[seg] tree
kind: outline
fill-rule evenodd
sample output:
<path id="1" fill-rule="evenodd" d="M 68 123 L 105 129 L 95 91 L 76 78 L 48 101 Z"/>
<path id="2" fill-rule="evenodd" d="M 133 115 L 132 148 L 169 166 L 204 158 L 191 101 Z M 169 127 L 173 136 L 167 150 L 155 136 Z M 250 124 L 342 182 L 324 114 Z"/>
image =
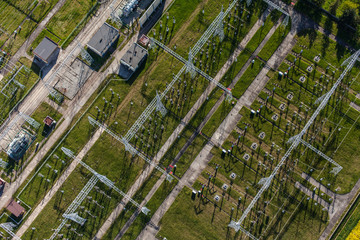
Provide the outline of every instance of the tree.
<path id="1" fill-rule="evenodd" d="M 357 14 L 356 8 L 353 7 L 351 3 L 350 5 L 347 0 L 343 6 L 343 13 L 340 18 L 340 22 L 346 24 L 355 28 L 357 28 L 360 23 L 360 20 L 358 15 Z"/>

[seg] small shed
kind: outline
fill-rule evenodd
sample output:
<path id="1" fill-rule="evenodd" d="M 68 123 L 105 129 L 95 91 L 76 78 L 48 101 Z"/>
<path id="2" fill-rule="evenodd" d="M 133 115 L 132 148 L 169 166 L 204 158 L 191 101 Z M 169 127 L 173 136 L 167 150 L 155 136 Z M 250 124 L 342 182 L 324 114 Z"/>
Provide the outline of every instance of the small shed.
<path id="1" fill-rule="evenodd" d="M 16 217 L 18 217 L 22 216 L 25 212 L 24 206 L 23 208 L 18 202 L 17 202 L 13 199 L 11 199 L 8 204 L 7 203 L 6 209 L 10 212 Z"/>
<path id="2" fill-rule="evenodd" d="M 54 119 L 53 119 L 49 116 L 48 116 L 43 120 L 45 121 L 43 121 L 46 126 L 48 127 L 52 127 L 55 121 Z"/>
<path id="3" fill-rule="evenodd" d="M 59 48 L 58 44 L 53 41 L 49 38 L 45 37 L 35 49 L 33 52 L 35 56 L 34 61 L 40 68 L 49 64 L 56 60 L 57 57 L 59 52 Z"/>
<path id="4" fill-rule="evenodd" d="M 115 28 L 105 22 L 100 28 L 94 35 L 87 44 L 87 47 L 95 53 L 101 57 L 103 57 L 108 51 L 113 44 L 118 40 L 119 36 L 119 31 Z"/>
<path id="5" fill-rule="evenodd" d="M 120 68 L 119 75 L 125 79 L 129 79 L 131 76 L 139 67 L 146 58 L 148 53 L 147 50 L 135 42 L 128 50 L 125 54 L 121 59 L 120 64 L 121 62 Z M 124 71 L 121 70 L 124 69 Z"/>
<path id="6" fill-rule="evenodd" d="M 143 34 L 138 41 L 141 46 L 146 47 L 148 46 L 150 40 L 149 37 Z"/>

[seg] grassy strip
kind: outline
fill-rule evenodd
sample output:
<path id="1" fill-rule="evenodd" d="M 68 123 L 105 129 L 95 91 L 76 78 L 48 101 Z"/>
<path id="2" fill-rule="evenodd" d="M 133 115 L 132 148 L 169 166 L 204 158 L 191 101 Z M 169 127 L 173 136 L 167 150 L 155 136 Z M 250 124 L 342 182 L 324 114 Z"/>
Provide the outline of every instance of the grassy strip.
<path id="1" fill-rule="evenodd" d="M 281 25 L 276 29 L 274 33 L 270 38 L 258 55 L 258 56 L 267 61 L 268 61 L 273 54 L 281 44 L 289 32 L 291 27 L 291 22 L 289 19 L 289 22 L 287 26 L 285 27 L 282 25 Z"/>
<path id="2" fill-rule="evenodd" d="M 259 45 L 264 39 L 265 37 L 274 25 L 278 20 L 281 14 L 280 12 L 276 11 L 272 11 L 263 24 L 259 29 L 254 35 L 249 42 L 246 47 L 246 49 L 252 53 L 256 50 Z"/>
<path id="3" fill-rule="evenodd" d="M 204 127 L 202 131 L 202 132 L 208 136 L 212 136 L 213 134 L 222 122 L 227 116 L 228 114 L 231 110 L 233 106 L 236 101 L 228 102 L 230 101 L 224 100 L 219 107 L 211 117 Z"/>
<path id="4" fill-rule="evenodd" d="M 37 45 L 41 42 L 44 36 L 48 36 L 64 48 L 66 48 L 74 38 L 80 31 L 85 25 L 88 20 L 90 15 L 95 11 L 98 5 L 98 2 L 93 0 L 79 0 L 75 2 L 71 0 L 67 0 L 64 4 L 59 10 L 51 19 L 46 26 L 46 27 L 33 42 L 30 47 L 30 53 L 31 49 L 35 49 Z"/>
<path id="5" fill-rule="evenodd" d="M 71 147 L 71 149 L 76 152 L 80 150 L 87 142 L 90 137 L 91 137 L 92 129 L 91 125 L 88 122 L 87 118 L 81 118 L 71 131 L 64 134 L 66 138 L 58 148 L 55 147 L 51 149 L 57 149 L 51 156 L 48 153 L 43 160 L 48 159 L 47 163 L 54 168 L 60 170 L 58 175 L 53 175 L 45 168 L 40 170 L 40 173 L 46 177 L 48 175 L 52 176 L 52 183 L 54 183 L 61 173 L 66 167 L 67 163 L 64 165 L 59 159 L 54 157 L 56 154 L 59 158 L 63 156 L 63 154 L 59 147 L 66 145 Z M 33 189 L 32 185 L 36 186 L 40 185 L 41 178 L 34 177 L 33 181 L 29 182 L 26 188 L 21 191 L 20 199 L 26 196 L 26 201 L 29 205 L 33 206 L 37 204 L 40 199 L 44 196 L 47 190 L 50 186 L 45 187 L 40 190 L 36 192 L 31 189 Z M 97 96 L 99 93 L 97 90 L 93 95 L 87 102 L 93 104 L 90 106 L 100 106 L 102 100 L 101 97 L 105 97 L 109 100 L 111 95 L 110 91 L 104 91 L 101 95 Z M 127 82 L 115 81 L 111 81 L 108 85 L 106 89 L 114 88 L 114 90 L 116 86 L 123 86 L 118 88 L 120 91 L 119 93 L 122 98 L 121 99 L 125 96 L 128 90 Z M 95 115 L 96 109 L 90 109 L 89 113 L 93 112 Z M 73 121 L 78 121 L 79 117 L 80 116 L 76 116 Z M 86 104 L 82 109 L 87 109 L 88 105 Z M 96 95 L 96 101 L 92 102 L 95 97 Z M 102 85 L 99 89 L 103 89 Z M 81 110 L 79 114 L 83 114 Z"/>
<path id="6" fill-rule="evenodd" d="M 264 64 L 259 60 L 255 59 L 254 63 L 252 63 L 242 76 L 236 84 L 232 90 L 233 97 L 240 98 L 242 95 L 250 85 L 255 78 L 260 72 L 262 69 Z"/>

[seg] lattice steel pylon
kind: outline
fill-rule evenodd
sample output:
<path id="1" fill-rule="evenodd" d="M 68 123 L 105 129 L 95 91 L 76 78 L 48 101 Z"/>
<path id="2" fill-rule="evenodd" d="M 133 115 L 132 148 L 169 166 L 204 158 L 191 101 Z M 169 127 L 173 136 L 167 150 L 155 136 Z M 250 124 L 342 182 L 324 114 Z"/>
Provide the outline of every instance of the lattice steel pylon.
<path id="1" fill-rule="evenodd" d="M 273 2 L 269 0 L 262 0 L 265 2 L 271 7 L 275 8 L 276 9 L 281 12 L 287 16 L 289 16 L 289 13 L 287 12 L 279 6 Z"/>
<path id="2" fill-rule="evenodd" d="M 73 213 L 67 214 L 63 214 L 63 217 L 67 219 L 71 220 L 81 225 L 82 227 L 85 223 L 86 221 L 87 220 L 79 216 L 77 212 Z"/>
<path id="3" fill-rule="evenodd" d="M 161 100 L 160 95 L 159 96 L 158 92 L 156 92 L 157 105 L 156 106 L 156 111 L 160 111 L 160 113 L 161 113 L 163 117 L 167 114 L 167 110 L 163 104 Z"/>
<path id="4" fill-rule="evenodd" d="M 233 97 L 232 96 L 231 91 L 227 88 L 204 72 L 193 65 L 192 64 L 192 68 L 201 75 L 212 83 L 216 85 L 220 88 L 226 92 L 227 96 Z M 182 62 L 186 65 L 187 61 L 181 56 L 165 45 L 155 39 L 151 38 L 153 42 L 159 46 L 164 50 L 169 53 L 177 59 Z M 230 100 L 232 99 L 231 97 Z"/>
<path id="5" fill-rule="evenodd" d="M 63 215 L 67 216 L 70 214 L 74 213 L 76 210 L 87 196 L 88 196 L 89 192 L 91 191 L 98 181 L 98 179 L 94 174 L 73 201 L 67 209 Z M 49 239 L 52 240 L 55 238 L 69 219 L 69 218 L 64 217 L 63 221 L 60 224 L 54 231 L 52 235 Z M 69 150 L 65 152 L 65 154 L 69 154 L 73 153 Z"/>
<path id="6" fill-rule="evenodd" d="M 224 30 L 224 26 L 223 22 L 222 17 L 221 17 L 218 22 L 217 27 L 214 33 L 214 36 L 218 36 L 221 43 L 224 40 L 225 36 Z M 223 6 L 222 6 L 220 14 L 223 15 L 224 15 Z"/>
<path id="7" fill-rule="evenodd" d="M 118 136 L 111 131 L 105 126 L 94 119 L 92 117 L 88 116 L 88 121 L 89 119 L 90 124 L 95 125 L 102 128 L 103 129 L 109 134 L 117 140 L 125 145 L 125 150 L 130 152 L 133 155 L 137 155 L 141 158 L 143 159 L 151 165 L 155 167 L 155 169 L 156 169 L 161 172 L 167 176 L 167 179 L 170 183 L 173 179 L 173 177 L 163 169 L 161 168 L 157 165 L 151 160 L 135 148 L 128 142 L 127 142 L 125 138 L 121 137 Z"/>
<path id="8" fill-rule="evenodd" d="M 286 15 L 286 16 L 283 21 L 282 24 L 282 25 L 286 27 L 287 26 L 289 22 L 289 17 L 290 19 L 289 15 Z"/>
<path id="9" fill-rule="evenodd" d="M 300 139 L 300 142 L 311 150 L 318 154 L 318 155 L 322 157 L 326 160 L 336 166 L 331 170 L 331 174 L 332 172 L 335 176 L 336 175 L 341 171 L 343 167 L 336 162 L 325 154 L 323 153 L 319 150 L 313 146 L 309 143 L 302 139 Z M 288 140 L 288 143 L 290 143 L 295 140 L 297 136 L 294 136 Z"/>
<path id="10" fill-rule="evenodd" d="M 13 228 L 17 226 L 14 223 L 10 222 L 5 222 L 7 223 L 1 223 L 0 226 L 2 228 L 10 235 L 11 235 L 12 239 L 21 240 L 21 238 L 16 235 L 13 231 Z"/>
<path id="11" fill-rule="evenodd" d="M 19 112 L 19 115 L 27 122 L 36 129 L 39 129 L 41 125 L 40 123 L 39 123 L 35 120 L 26 114 L 21 112 Z"/>
<path id="12" fill-rule="evenodd" d="M 109 187 L 115 190 L 116 191 L 125 198 L 127 199 L 133 204 L 140 209 L 146 215 L 151 211 L 145 207 L 142 207 L 135 201 L 129 196 L 125 193 L 116 187 L 112 181 L 110 180 L 105 176 L 100 174 L 93 169 L 85 163 L 83 161 L 79 161 L 80 164 L 88 170 L 102 182 Z M 75 159 L 75 156 L 72 151 L 66 148 L 62 147 L 62 151 L 68 156 L 74 159 Z"/>
<path id="13" fill-rule="evenodd" d="M 197 42 L 192 49 L 192 54 L 195 56 L 205 44 L 208 40 L 213 34 L 217 27 L 218 21 L 223 21 L 226 16 L 231 10 L 239 0 L 233 0 L 227 9 L 224 14 L 219 13 L 204 33 Z M 142 113 L 129 130 L 124 137 L 129 143 L 130 141 L 137 132 L 156 108 L 156 104 L 157 100 L 155 97 Z M 166 95 L 172 88 L 173 86 L 178 80 L 186 69 L 184 65 L 175 76 L 171 82 L 161 94 L 159 99 L 163 99 Z"/>
<path id="14" fill-rule="evenodd" d="M 262 194 L 270 185 L 272 180 L 286 160 L 290 155 L 295 148 L 299 145 L 303 136 L 307 131 L 314 121 L 320 112 L 326 105 L 332 95 L 347 73 L 347 72 L 351 70 L 360 55 L 360 50 L 358 50 L 352 57 L 347 66 L 329 92 L 324 98 L 318 107 L 304 127 L 300 133 L 292 138 L 292 143 L 291 145 L 276 167 L 274 169 L 270 176 L 266 178 L 266 180 L 263 184 L 262 188 L 258 191 L 256 195 L 248 206 L 245 210 L 240 218 L 237 222 L 233 221 L 227 226 L 234 228 L 236 232 L 242 229 L 241 225 Z M 255 238 L 252 234 L 248 235 Z"/>
<path id="15" fill-rule="evenodd" d="M 186 68 L 186 73 L 189 73 L 190 71 L 190 75 L 192 79 L 196 76 L 196 72 L 194 70 L 195 66 L 194 68 L 193 59 L 193 55 L 190 47 L 188 57 L 188 61 L 185 62 Z"/>

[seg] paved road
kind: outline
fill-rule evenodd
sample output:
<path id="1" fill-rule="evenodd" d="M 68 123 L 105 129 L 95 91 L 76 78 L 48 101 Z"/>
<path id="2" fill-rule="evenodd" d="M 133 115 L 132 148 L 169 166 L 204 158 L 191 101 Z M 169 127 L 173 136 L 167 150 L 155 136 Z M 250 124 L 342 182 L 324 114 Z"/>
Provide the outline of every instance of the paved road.
<path id="1" fill-rule="evenodd" d="M 21 58 L 19 57 L 28 56 L 29 59 L 29 57 L 26 51 L 30 46 L 32 43 L 44 29 L 50 20 L 55 14 L 64 4 L 66 0 L 59 0 L 55 6 L 53 8 L 41 22 L 26 40 L 19 49 L 10 59 L 13 63 L 15 63 Z"/>
<path id="2" fill-rule="evenodd" d="M 216 85 L 210 84 L 206 89 L 181 122 L 166 142 L 159 151 L 153 160 L 154 162 L 158 163 L 174 142 L 182 131 L 205 101 Z M 266 18 L 264 17 L 256 22 L 253 27 L 239 45 L 239 46 L 229 58 L 228 60 L 220 70 L 213 80 L 220 81 L 240 53 L 251 39 L 256 32 L 262 25 L 263 20 L 261 20 Z M 120 214 L 125 204 L 121 202 L 117 207 L 112 213 L 105 223 L 107 225 L 102 227 L 96 235 L 95 239 L 100 239 L 110 227 L 115 220 Z M 145 198 L 141 204 L 143 207 L 161 185 L 161 183 L 166 179 L 163 175 L 157 182 L 149 193 Z M 132 188 L 131 188 L 127 194 L 130 196 L 134 195 L 143 182 L 138 182 L 136 181 Z M 129 220 L 126 224 L 124 229 L 122 229 L 116 238 L 118 239 L 127 229 L 135 219 L 135 213 Z M 151 173 L 152 169 L 149 171 L 145 171 L 147 176 Z M 145 181 L 148 177 L 141 177 L 142 181 Z M 264 12 L 264 16 L 268 15 L 268 12 Z M 153 168 L 151 165 L 147 168 Z"/>
<path id="3" fill-rule="evenodd" d="M 94 134 L 84 147 L 75 158 L 61 176 L 55 183 L 45 196 L 43 199 L 32 212 L 31 214 L 21 226 L 21 227 L 16 233 L 18 237 L 21 237 L 27 230 L 36 218 L 40 213 L 46 206 L 57 192 L 66 180 L 75 169 L 80 162 L 87 153 L 95 143 L 98 138 L 99 138 L 103 131 L 103 129 L 99 128 Z"/>
<path id="4" fill-rule="evenodd" d="M 137 240 L 146 239 L 154 239 L 159 229 L 159 225 L 160 221 L 163 216 L 171 206 L 182 189 L 185 185 L 192 186 L 195 181 L 208 164 L 212 157 L 211 150 L 213 148 L 213 144 L 220 147 L 225 141 L 241 118 L 239 111 L 245 106 L 249 107 L 266 84 L 269 79 L 266 75 L 270 69 L 264 67 L 262 70 L 254 80 L 222 123 L 213 135 L 210 141 L 200 152 L 184 175 L 181 180 L 155 213 L 150 221 L 151 225 L 150 224 L 146 226 L 138 237 Z M 295 32 L 290 32 L 278 49 L 269 60 L 268 63 L 272 68 L 276 68 L 279 64 L 279 59 L 283 60 L 291 50 L 295 43 L 294 40 Z"/>
<path id="5" fill-rule="evenodd" d="M 309 189 L 300 183 L 296 181 L 295 186 L 297 188 L 312 199 L 323 206 L 325 209 L 329 209 L 330 208 L 330 204 L 323 199 L 317 194 L 315 194 L 315 191 L 310 189 Z"/>
<path id="6" fill-rule="evenodd" d="M 46 143 L 34 157 L 24 170 L 13 183 L 8 185 L 0 199 L 0 209 L 2 209 L 21 185 L 22 185 L 44 156 L 50 150 L 52 146 L 63 134 L 70 124 L 72 119 L 84 105 L 92 94 L 94 93 L 108 72 L 106 71 L 103 73 L 94 73 L 88 80 L 83 87 L 69 104 L 69 107 L 62 123 L 61 124 L 50 137 Z M 57 63 L 44 78 L 44 82 L 51 78 L 52 74 L 54 74 L 64 60 L 72 50 L 76 48 L 79 42 L 85 44 L 100 26 L 107 20 L 111 13 L 110 9 L 103 6 L 103 10 L 101 15 L 92 18 L 86 26 L 75 39 L 66 50 L 61 51 L 58 58 Z M 23 102 L 19 104 L 18 111 L 22 112 L 30 116 L 35 110 L 47 97 L 49 93 L 47 89 L 41 81 L 35 87 L 31 93 L 27 96 Z M 12 114 L 8 121 L 2 129 L 4 129 L 15 121 L 15 117 L 18 113 L 17 112 Z M 20 120 L 17 124 L 21 124 Z"/>

